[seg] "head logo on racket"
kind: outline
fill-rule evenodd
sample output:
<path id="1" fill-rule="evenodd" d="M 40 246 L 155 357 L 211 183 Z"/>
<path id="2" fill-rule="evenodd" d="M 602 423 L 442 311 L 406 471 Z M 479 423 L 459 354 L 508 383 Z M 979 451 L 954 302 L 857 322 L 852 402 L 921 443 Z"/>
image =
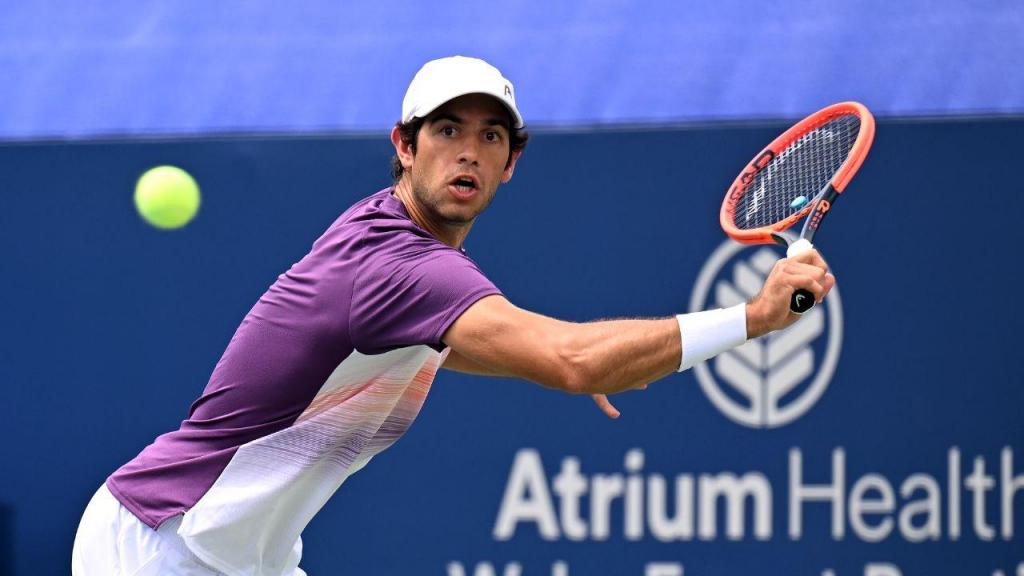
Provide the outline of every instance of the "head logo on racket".
<path id="1" fill-rule="evenodd" d="M 783 331 L 771 333 L 695 366 L 694 371 L 704 393 L 721 412 L 736 423 L 755 428 L 774 428 L 790 423 L 808 412 L 822 396 L 832 379 L 840 353 L 842 337 L 842 306 L 838 287 L 834 287 L 823 305 L 810 309 L 801 320 Z M 690 300 L 690 312 L 712 308 L 727 307 L 749 299 L 759 290 L 772 266 L 783 254 L 783 248 L 774 246 L 744 246 L 728 239 L 713 253 L 700 272 Z"/>

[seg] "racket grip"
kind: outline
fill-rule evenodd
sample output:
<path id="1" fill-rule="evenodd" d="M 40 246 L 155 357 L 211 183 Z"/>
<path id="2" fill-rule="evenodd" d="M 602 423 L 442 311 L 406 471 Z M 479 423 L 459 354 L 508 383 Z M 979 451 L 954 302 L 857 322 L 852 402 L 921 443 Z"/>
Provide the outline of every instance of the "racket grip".
<path id="1" fill-rule="evenodd" d="M 813 294 L 805 289 L 798 289 L 791 295 L 790 309 L 793 313 L 802 314 L 808 311 L 814 306 L 815 302 Z"/>
<path id="2" fill-rule="evenodd" d="M 810 310 L 815 304 L 815 299 L 813 295 L 810 291 L 801 288 L 794 291 L 791 297 L 790 306 L 790 310 L 796 314 L 802 314 Z M 811 250 L 813 246 L 808 240 L 801 238 L 789 246 L 787 250 L 787 257 L 792 257 Z"/>

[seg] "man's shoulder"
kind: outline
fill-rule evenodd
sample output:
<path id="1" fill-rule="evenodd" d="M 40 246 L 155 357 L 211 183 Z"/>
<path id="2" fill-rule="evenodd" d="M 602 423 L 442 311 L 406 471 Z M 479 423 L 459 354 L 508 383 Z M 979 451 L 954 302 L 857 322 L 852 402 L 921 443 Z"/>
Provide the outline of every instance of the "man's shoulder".
<path id="1" fill-rule="evenodd" d="M 341 240 L 361 239 L 365 237 L 378 235 L 393 231 L 412 230 L 416 226 L 411 220 L 396 204 L 398 200 L 391 195 L 391 188 L 387 188 L 371 195 L 353 204 L 334 220 L 319 239 L 316 244 L 329 243 L 334 244 Z"/>
<path id="2" fill-rule="evenodd" d="M 402 215 L 392 204 L 396 200 L 390 192 L 394 189 L 390 187 L 379 191 L 353 204 L 338 217 L 332 227 L 342 226 L 349 223 L 375 219 L 392 219 L 403 220 Z"/>
<path id="3" fill-rule="evenodd" d="M 396 256 L 416 260 L 418 256 L 448 252 L 458 253 L 435 238 L 417 225 L 408 214 L 400 200 L 392 194 L 392 188 L 387 188 L 357 202 L 336 219 L 314 245 L 314 251 L 320 249 L 334 252 L 339 249 L 351 253 L 371 254 L 376 259 Z"/>

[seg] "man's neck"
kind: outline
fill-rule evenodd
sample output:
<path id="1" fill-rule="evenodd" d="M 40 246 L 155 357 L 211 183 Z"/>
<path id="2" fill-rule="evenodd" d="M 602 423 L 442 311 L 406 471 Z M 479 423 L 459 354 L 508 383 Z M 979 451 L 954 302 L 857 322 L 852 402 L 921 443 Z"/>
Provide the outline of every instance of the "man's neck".
<path id="1" fill-rule="evenodd" d="M 417 201 L 412 189 L 411 182 L 406 174 L 394 188 L 394 195 L 402 202 L 413 221 L 419 226 L 440 241 L 447 245 L 460 250 L 468 233 L 472 224 L 455 227 L 433 222 L 426 216 L 426 212 Z"/>

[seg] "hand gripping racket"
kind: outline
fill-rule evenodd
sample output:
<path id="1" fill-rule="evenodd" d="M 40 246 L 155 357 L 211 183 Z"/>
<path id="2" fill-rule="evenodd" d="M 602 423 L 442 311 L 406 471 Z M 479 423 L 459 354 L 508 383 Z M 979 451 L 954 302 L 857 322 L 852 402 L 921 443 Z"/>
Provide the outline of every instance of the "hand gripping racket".
<path id="1" fill-rule="evenodd" d="M 732 184 L 721 206 L 720 223 L 725 232 L 736 241 L 748 244 L 763 244 L 776 243 L 787 247 L 787 258 L 811 250 L 813 238 L 824 218 L 863 162 L 872 143 L 875 129 L 874 119 L 865 106 L 856 102 L 845 102 L 829 106 L 798 122 L 773 141 L 748 164 Z M 806 289 L 797 289 L 791 299 L 790 310 L 801 315 L 814 306 L 814 296 Z M 806 217 L 799 239 L 791 244 L 778 233 L 791 227 Z"/>

